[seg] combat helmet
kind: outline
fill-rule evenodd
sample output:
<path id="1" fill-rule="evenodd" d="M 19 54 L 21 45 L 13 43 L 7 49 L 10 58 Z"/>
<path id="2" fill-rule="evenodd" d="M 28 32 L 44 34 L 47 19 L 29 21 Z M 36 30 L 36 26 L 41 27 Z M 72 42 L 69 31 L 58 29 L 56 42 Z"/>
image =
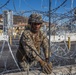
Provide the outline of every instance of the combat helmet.
<path id="1" fill-rule="evenodd" d="M 31 14 L 28 20 L 28 24 L 35 23 L 41 23 L 42 24 L 43 23 L 41 15 L 37 13 L 32 13 L 34 14 Z"/>

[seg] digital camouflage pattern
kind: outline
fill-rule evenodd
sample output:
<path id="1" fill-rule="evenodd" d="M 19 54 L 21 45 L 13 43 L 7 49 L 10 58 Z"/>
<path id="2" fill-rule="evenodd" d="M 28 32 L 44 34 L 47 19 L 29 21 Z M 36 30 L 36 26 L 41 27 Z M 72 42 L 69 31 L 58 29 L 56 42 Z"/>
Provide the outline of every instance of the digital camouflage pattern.
<path id="1" fill-rule="evenodd" d="M 48 52 L 49 46 L 48 48 L 49 44 L 48 46 L 48 40 L 46 36 L 45 37 L 45 33 L 44 35 L 40 30 L 37 35 L 35 35 L 29 30 L 25 30 L 22 35 L 19 43 L 19 48 L 18 48 L 16 56 L 19 62 L 23 62 L 23 60 L 26 61 L 30 62 L 29 63 L 33 61 L 34 61 L 36 56 L 40 55 L 41 51 L 40 52 L 40 47 L 42 47 L 45 55 L 45 58 L 48 58 Z"/>
<path id="2" fill-rule="evenodd" d="M 42 18 L 40 14 L 39 14 L 34 13 L 30 15 L 28 22 L 29 24 L 34 23 L 41 23 L 42 25 L 43 20 L 42 22 Z"/>
<path id="3" fill-rule="evenodd" d="M 16 57 L 17 57 L 18 62 L 23 69 L 25 70 L 27 66 L 28 63 L 29 65 L 29 67 L 34 66 L 34 64 L 37 65 L 35 63 L 39 62 L 40 65 L 44 73 L 50 74 L 52 70 L 52 68 L 51 63 L 50 65 L 47 61 L 49 57 L 48 52 L 49 48 L 47 36 L 43 33 L 40 31 L 40 28 L 42 24 L 42 19 L 41 15 L 34 13 L 36 14 L 31 14 L 29 18 L 28 22 L 30 26 L 31 27 L 26 28 L 24 32 L 22 33 L 19 43 L 19 47 L 17 51 Z M 45 58 L 44 60 L 41 56 L 41 51 L 42 49 L 40 48 L 43 48 L 43 50 L 45 57 L 43 58 Z"/>

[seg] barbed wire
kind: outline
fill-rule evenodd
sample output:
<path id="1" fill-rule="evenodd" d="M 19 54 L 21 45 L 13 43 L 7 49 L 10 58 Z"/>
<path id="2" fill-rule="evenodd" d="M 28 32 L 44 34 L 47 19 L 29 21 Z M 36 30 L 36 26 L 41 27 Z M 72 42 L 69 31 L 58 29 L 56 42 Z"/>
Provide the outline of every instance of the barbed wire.
<path id="1" fill-rule="evenodd" d="M 9 0 L 4 4 L 0 7 L 0 9 L 1 9 L 7 5 L 10 1 L 11 0 Z"/>

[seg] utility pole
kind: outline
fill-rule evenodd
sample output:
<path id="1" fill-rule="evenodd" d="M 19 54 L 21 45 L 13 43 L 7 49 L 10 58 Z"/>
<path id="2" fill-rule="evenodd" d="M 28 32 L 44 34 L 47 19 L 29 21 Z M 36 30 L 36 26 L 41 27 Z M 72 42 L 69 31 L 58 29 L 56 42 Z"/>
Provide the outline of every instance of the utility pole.
<path id="1" fill-rule="evenodd" d="M 51 51 L 50 47 L 50 43 L 51 43 L 50 39 L 51 31 L 50 27 L 51 23 L 51 6 L 52 0 L 49 0 L 49 54 L 48 52 L 49 56 L 49 60 L 50 58 L 50 49 Z"/>

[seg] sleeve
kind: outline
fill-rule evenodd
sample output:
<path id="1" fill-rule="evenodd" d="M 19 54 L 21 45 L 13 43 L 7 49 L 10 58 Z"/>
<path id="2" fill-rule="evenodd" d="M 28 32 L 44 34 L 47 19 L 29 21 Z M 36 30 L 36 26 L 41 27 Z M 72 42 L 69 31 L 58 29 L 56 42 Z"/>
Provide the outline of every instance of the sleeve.
<path id="1" fill-rule="evenodd" d="M 43 33 L 42 45 L 45 57 L 45 58 L 49 58 L 49 41 L 46 35 Z"/>
<path id="2" fill-rule="evenodd" d="M 42 59 L 41 58 L 38 53 L 34 45 L 29 33 L 24 32 L 22 35 L 22 38 L 21 43 L 23 47 L 24 50 L 30 59 L 32 56 L 34 58 L 38 61 Z"/>

